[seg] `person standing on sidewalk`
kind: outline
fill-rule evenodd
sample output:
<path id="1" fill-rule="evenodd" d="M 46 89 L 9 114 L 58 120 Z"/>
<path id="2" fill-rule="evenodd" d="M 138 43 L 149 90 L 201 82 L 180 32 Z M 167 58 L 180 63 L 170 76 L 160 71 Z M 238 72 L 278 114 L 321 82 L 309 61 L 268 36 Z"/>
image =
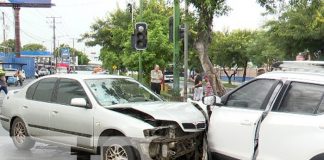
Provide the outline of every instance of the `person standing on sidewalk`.
<path id="1" fill-rule="evenodd" d="M 162 71 L 159 69 L 159 65 L 155 65 L 154 69 L 152 70 L 151 71 L 151 88 L 155 93 L 160 94 L 161 88 L 161 84 L 163 77 Z"/>
<path id="2" fill-rule="evenodd" d="M 194 83 L 193 90 L 194 88 L 193 100 L 198 101 L 202 100 L 203 94 L 202 78 L 202 76 L 200 74 L 198 69 L 196 69 L 195 72 L 196 72 L 194 78 L 195 79 L 191 78 L 189 79 L 194 82 Z"/>

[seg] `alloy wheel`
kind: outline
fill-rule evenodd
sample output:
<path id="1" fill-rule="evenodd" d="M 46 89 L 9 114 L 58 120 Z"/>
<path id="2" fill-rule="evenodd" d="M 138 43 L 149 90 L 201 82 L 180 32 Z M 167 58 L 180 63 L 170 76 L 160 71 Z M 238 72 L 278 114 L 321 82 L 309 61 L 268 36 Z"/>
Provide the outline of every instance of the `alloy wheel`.
<path id="1" fill-rule="evenodd" d="M 105 160 L 128 160 L 128 156 L 126 151 L 121 145 L 115 144 L 113 145 L 108 146 L 106 151 L 105 154 Z"/>
<path id="2" fill-rule="evenodd" d="M 26 129 L 23 123 L 21 122 L 19 122 L 15 124 L 14 129 L 14 138 L 16 142 L 20 144 L 24 143 L 24 142 L 26 139 Z"/>

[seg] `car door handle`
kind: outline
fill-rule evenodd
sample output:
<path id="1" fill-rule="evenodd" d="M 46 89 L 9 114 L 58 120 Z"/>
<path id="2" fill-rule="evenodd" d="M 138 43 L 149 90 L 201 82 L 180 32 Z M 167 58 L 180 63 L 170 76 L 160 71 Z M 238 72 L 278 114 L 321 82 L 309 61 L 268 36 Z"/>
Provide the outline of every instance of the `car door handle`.
<path id="1" fill-rule="evenodd" d="M 28 109 L 28 106 L 23 106 L 24 109 Z"/>
<path id="2" fill-rule="evenodd" d="M 58 111 L 52 111 L 53 114 L 58 114 Z"/>
<path id="3" fill-rule="evenodd" d="M 241 122 L 240 125 L 249 126 L 251 126 L 253 123 L 252 122 L 248 120 L 245 120 Z"/>

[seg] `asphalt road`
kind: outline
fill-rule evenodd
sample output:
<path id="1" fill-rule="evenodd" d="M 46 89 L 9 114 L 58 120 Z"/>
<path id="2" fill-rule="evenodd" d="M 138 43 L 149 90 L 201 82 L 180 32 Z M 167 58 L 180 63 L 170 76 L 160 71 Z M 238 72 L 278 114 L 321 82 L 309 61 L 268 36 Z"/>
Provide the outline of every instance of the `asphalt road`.
<path id="1" fill-rule="evenodd" d="M 33 148 L 29 151 L 25 151 L 17 150 L 12 141 L 10 135 L 9 137 L 9 133 L 0 126 L 0 159 L 3 160 L 78 160 L 89 159 L 93 160 L 94 159 L 98 159 L 98 156 L 91 156 L 91 159 L 87 156 L 78 156 L 74 153 L 70 153 L 70 148 L 66 148 L 39 143 L 36 143 L 35 147 Z M 5 95 L 3 91 L 0 94 L 0 103 L 2 107 L 2 101 Z M 15 86 L 11 86 L 7 89 L 10 90 L 22 88 L 20 86 L 16 87 Z M 32 79 L 26 79 L 23 86 L 24 86 L 32 81 Z"/>

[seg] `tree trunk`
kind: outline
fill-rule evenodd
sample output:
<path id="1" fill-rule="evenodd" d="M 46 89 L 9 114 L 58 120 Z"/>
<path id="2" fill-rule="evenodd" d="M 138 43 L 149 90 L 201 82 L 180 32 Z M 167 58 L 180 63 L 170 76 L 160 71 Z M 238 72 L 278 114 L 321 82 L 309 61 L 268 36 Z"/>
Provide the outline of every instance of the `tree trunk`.
<path id="1" fill-rule="evenodd" d="M 246 78 L 247 67 L 248 61 L 245 61 L 244 68 L 243 76 L 242 81 L 243 82 L 245 82 Z"/>
<path id="2" fill-rule="evenodd" d="M 197 39 L 195 42 L 195 47 L 198 53 L 201 64 L 204 71 L 208 76 L 214 92 L 215 93 L 219 96 L 225 95 L 226 91 L 223 85 L 220 80 L 220 78 L 217 74 L 217 71 L 215 70 L 213 65 L 210 60 L 208 53 L 209 45 L 211 42 L 212 25 L 214 16 L 214 12 L 210 13 L 207 6 L 203 7 L 202 8 L 199 13 L 198 28 Z"/>
<path id="3" fill-rule="evenodd" d="M 225 67 L 223 67 L 224 72 L 226 75 L 228 79 L 228 83 L 231 84 L 232 84 L 231 81 L 231 79 L 233 74 L 229 75 L 228 72 L 227 72 Z M 228 69 L 231 70 L 231 68 Z"/>
<path id="4" fill-rule="evenodd" d="M 204 71 L 208 76 L 214 92 L 215 93 L 219 96 L 225 95 L 226 91 L 223 85 L 220 80 L 219 76 L 218 76 L 214 67 L 209 58 L 208 53 L 208 45 L 209 47 L 208 37 L 206 41 L 206 38 L 207 36 L 200 36 L 199 40 L 195 43 L 195 46 L 198 52 L 200 61 L 202 65 L 202 67 Z M 201 35 L 208 34 L 205 32 L 206 33 L 202 33 L 200 32 Z"/>

